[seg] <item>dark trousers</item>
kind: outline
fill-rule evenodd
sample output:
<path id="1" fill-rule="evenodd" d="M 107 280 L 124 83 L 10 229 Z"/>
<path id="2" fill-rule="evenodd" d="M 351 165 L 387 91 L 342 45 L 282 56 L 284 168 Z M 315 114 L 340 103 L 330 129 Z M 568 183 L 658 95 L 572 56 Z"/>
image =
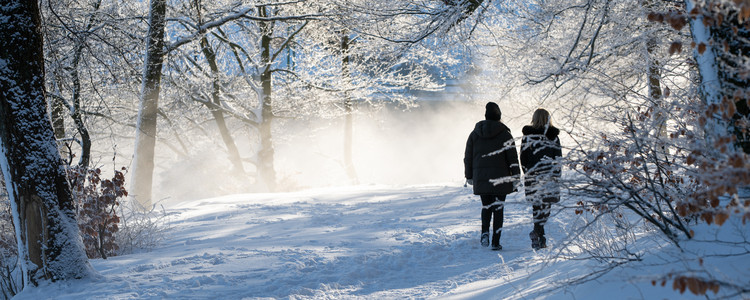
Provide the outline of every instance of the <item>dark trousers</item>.
<path id="1" fill-rule="evenodd" d="M 543 225 L 545 225 L 550 215 L 551 203 L 542 202 L 542 203 L 532 205 L 533 212 L 534 232 L 536 232 L 539 237 L 544 237 L 545 234 Z"/>
<path id="2" fill-rule="evenodd" d="M 483 207 L 481 212 L 482 224 L 481 231 L 485 233 L 489 232 L 490 220 L 494 217 L 493 224 L 492 245 L 495 246 L 499 245 L 499 241 L 501 234 L 503 222 L 505 195 L 480 195 Z"/>

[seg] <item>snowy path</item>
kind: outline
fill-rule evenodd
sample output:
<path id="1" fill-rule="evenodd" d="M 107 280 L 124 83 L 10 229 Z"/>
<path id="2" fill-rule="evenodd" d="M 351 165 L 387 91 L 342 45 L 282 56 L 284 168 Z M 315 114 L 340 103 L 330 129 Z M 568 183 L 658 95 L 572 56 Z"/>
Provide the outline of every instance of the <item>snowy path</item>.
<path id="1" fill-rule="evenodd" d="M 92 261 L 93 265 L 106 278 L 87 284 L 85 290 L 74 291 L 75 285 L 64 291 L 72 298 L 98 296 L 117 298 L 155 298 L 170 297 L 219 298 L 267 297 L 276 298 L 316 296 L 391 297 L 427 297 L 441 295 L 460 285 L 497 276 L 500 263 L 533 254 L 527 241 L 529 212 L 525 207 L 511 203 L 518 200 L 510 198 L 505 220 L 507 231 L 501 241 L 505 248 L 502 252 L 493 252 L 478 245 L 480 201 L 466 189 L 459 187 L 425 186 L 404 188 L 395 192 L 392 188 L 380 189 L 376 187 L 327 190 L 286 194 L 243 195 L 203 200 L 175 206 L 168 239 L 163 246 L 152 252 Z M 94 287 L 100 285 L 107 291 L 99 294 Z"/>
<path id="2" fill-rule="evenodd" d="M 467 187 L 432 185 L 405 187 L 353 187 L 280 194 L 248 194 L 193 201 L 171 207 L 170 230 L 164 244 L 154 251 L 91 261 L 102 277 L 54 284 L 24 291 L 18 299 L 34 299 L 53 296 L 59 299 L 211 299 L 276 298 L 289 299 L 324 298 L 440 298 L 507 299 L 534 298 L 563 280 L 587 273 L 584 262 L 548 260 L 553 249 L 532 252 L 527 235 L 531 228 L 530 207 L 514 194 L 508 199 L 505 214 L 505 231 L 501 240 L 504 249 L 498 252 L 479 246 L 480 202 Z M 624 298 L 642 298 L 642 288 L 628 282 L 608 282 L 606 288 L 616 288 L 630 295 Z M 570 220 L 553 220 L 547 227 L 552 249 L 562 234 L 561 227 Z M 576 298 L 595 298 L 610 293 L 606 289 L 598 292 L 595 286 L 576 292 Z M 556 290 L 557 295 L 570 298 L 570 291 Z M 672 292 L 666 288 L 658 288 L 663 292 Z"/>

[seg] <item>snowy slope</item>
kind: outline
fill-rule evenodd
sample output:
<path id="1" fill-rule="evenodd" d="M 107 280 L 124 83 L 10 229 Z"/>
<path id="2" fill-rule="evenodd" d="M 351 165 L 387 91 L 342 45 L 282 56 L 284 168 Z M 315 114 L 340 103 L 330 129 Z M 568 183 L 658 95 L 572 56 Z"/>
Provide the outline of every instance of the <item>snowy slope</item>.
<path id="1" fill-rule="evenodd" d="M 590 273 L 601 266 L 597 262 L 557 258 L 556 246 L 562 245 L 568 229 L 577 217 L 572 211 L 557 212 L 547 227 L 550 248 L 536 252 L 531 249 L 528 234 L 531 229 L 530 207 L 516 194 L 508 198 L 505 215 L 505 232 L 500 240 L 504 250 L 496 252 L 480 246 L 478 237 L 480 201 L 468 189 L 454 183 L 439 185 L 401 186 L 369 186 L 323 189 L 281 194 L 246 194 L 193 201 L 168 208 L 170 232 L 164 244 L 154 251 L 96 260 L 91 262 L 101 276 L 97 278 L 49 284 L 24 290 L 16 299 L 232 299 L 383 298 L 510 299 L 543 298 L 558 299 L 647 299 L 702 298 L 672 291 L 671 282 L 665 287 L 651 285 L 651 279 L 690 265 L 682 258 L 674 259 L 675 246 L 656 243 L 653 252 L 645 253 L 643 262 L 633 262 L 578 285 L 573 285 L 567 281 Z M 731 264 L 736 270 L 728 272 L 728 276 L 747 276 L 750 264 L 746 256 L 716 259 L 718 264 Z M 643 243 L 655 243 L 656 239 L 643 236 Z M 710 246 L 693 247 L 705 253 Z"/>

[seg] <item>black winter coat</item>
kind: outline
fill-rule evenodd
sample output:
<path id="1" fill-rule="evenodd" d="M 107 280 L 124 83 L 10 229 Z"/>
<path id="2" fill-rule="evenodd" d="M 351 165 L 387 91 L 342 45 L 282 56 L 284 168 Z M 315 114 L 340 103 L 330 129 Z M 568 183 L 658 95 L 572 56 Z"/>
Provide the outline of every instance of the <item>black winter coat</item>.
<path id="1" fill-rule="evenodd" d="M 557 183 L 561 172 L 561 166 L 559 160 L 562 156 L 562 152 L 559 137 L 560 130 L 551 126 L 545 132 L 545 128 L 536 128 L 529 126 L 525 126 L 522 130 L 524 135 L 522 139 L 521 150 L 521 162 L 525 177 L 524 183 L 527 199 L 531 201 L 555 202 L 559 202 L 559 187 Z"/>
<path id="2" fill-rule="evenodd" d="M 473 190 L 475 195 L 506 195 L 514 192 L 515 183 L 519 181 L 520 170 L 517 152 L 513 138 L 508 127 L 499 121 L 483 120 L 476 124 L 467 141 L 464 158 L 465 178 L 473 180 Z"/>

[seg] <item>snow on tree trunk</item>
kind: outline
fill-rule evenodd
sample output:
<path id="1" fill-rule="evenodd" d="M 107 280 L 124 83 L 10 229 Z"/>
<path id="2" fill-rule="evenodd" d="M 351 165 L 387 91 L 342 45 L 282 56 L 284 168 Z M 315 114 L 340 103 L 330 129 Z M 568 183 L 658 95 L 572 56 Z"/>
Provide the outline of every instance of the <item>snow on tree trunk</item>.
<path id="1" fill-rule="evenodd" d="M 83 121 L 81 110 L 81 85 L 78 69 L 84 46 L 81 42 L 76 48 L 71 68 L 71 75 L 73 83 L 73 102 L 71 116 L 74 121 L 78 132 L 81 136 L 81 154 L 78 166 L 85 168 L 88 168 L 91 154 L 91 140 L 90 135 Z"/>
<path id="2" fill-rule="evenodd" d="M 60 154 L 57 148 L 51 121 L 46 109 L 44 66 L 40 14 L 37 2 L 16 0 L 0 6 L 0 18 L 3 24 L 0 28 L 0 40 L 3 44 L 0 48 L 0 153 L 0 164 L 10 199 L 18 247 L 18 262 L 25 285 L 36 284 L 40 279 L 61 280 L 84 277 L 92 274 L 93 270 L 87 260 L 75 220 L 74 204 L 72 194 L 67 183 Z"/>
<path id="3" fill-rule="evenodd" d="M 50 102 L 51 108 L 50 108 L 54 131 L 56 139 L 61 139 L 65 138 L 65 128 L 64 119 L 66 115 L 66 107 L 63 101 L 60 99 L 55 98 Z"/>
<path id="4" fill-rule="evenodd" d="M 221 110 L 219 74 L 219 70 L 215 53 L 208 42 L 208 39 L 204 36 L 200 43 L 202 51 L 210 67 L 212 79 L 212 83 L 211 102 L 205 102 L 215 121 L 223 141 L 225 144 L 231 162 L 234 166 L 234 172 L 241 174 L 245 172 L 238 148 L 227 126 L 223 111 Z"/>
<path id="5" fill-rule="evenodd" d="M 654 25 L 649 22 L 646 27 L 648 33 L 648 37 L 646 43 L 646 48 L 648 60 L 648 67 L 647 72 L 649 97 L 652 102 L 652 106 L 655 111 L 654 117 L 659 125 L 657 129 L 659 135 L 663 137 L 667 137 L 666 122 L 666 115 L 661 109 L 662 96 L 661 77 L 661 64 L 656 55 L 656 51 L 658 51 L 658 37 L 653 29 Z M 652 13 L 655 5 L 653 0 L 648 0 L 643 3 L 648 13 Z"/>
<path id="6" fill-rule="evenodd" d="M 271 94 L 272 90 L 271 49 L 271 38 L 273 30 L 273 25 L 272 21 L 260 21 L 261 35 L 261 60 L 263 71 L 260 76 L 262 88 L 262 93 L 261 114 L 262 118 L 260 126 L 260 149 L 258 155 L 258 177 L 262 183 L 266 186 L 269 191 L 276 191 L 276 175 L 274 165 L 274 151 L 272 139 L 273 103 Z M 259 10 L 259 16 L 264 18 L 268 17 L 266 6 L 262 6 L 258 8 Z"/>
<path id="7" fill-rule="evenodd" d="M 750 153 L 750 79 L 747 74 L 750 67 L 750 2 L 733 2 L 711 1 L 704 6 L 704 12 L 711 35 L 711 40 L 713 47 L 721 92 L 721 102 L 719 106 L 722 116 L 726 121 L 730 132 L 735 140 L 734 144 L 742 149 L 746 153 Z"/>
<path id="8" fill-rule="evenodd" d="M 701 82 L 700 86 L 704 101 L 708 104 L 717 104 L 721 102 L 721 96 L 718 70 L 715 53 L 712 48 L 710 29 L 705 25 L 702 14 L 698 14 L 695 18 L 690 18 L 690 22 L 691 33 L 696 46 L 693 50 L 693 54 L 698 66 L 701 78 Z M 696 1 L 692 0 L 685 0 L 686 10 L 689 12 L 696 8 Z"/>
<path id="9" fill-rule="evenodd" d="M 701 95 L 707 106 L 708 113 L 706 117 L 705 127 L 708 139 L 731 140 L 736 146 L 746 152 L 750 151 L 748 143 L 750 116 L 748 109 L 750 94 L 748 87 L 750 81 L 747 76 L 750 27 L 748 20 L 750 9 L 747 4 L 716 1 L 685 0 L 686 8 L 688 13 L 694 45 L 694 56 L 699 69 L 701 82 L 700 87 Z"/>
<path id="10" fill-rule="evenodd" d="M 150 209 L 152 205 L 151 197 L 152 191 L 157 118 L 161 76 L 164 53 L 164 43 L 166 4 L 166 0 L 151 0 L 150 4 L 149 29 L 147 40 L 146 55 L 140 99 L 140 105 L 136 130 L 136 143 L 132 171 L 132 177 L 131 196 L 136 199 L 143 209 Z"/>

